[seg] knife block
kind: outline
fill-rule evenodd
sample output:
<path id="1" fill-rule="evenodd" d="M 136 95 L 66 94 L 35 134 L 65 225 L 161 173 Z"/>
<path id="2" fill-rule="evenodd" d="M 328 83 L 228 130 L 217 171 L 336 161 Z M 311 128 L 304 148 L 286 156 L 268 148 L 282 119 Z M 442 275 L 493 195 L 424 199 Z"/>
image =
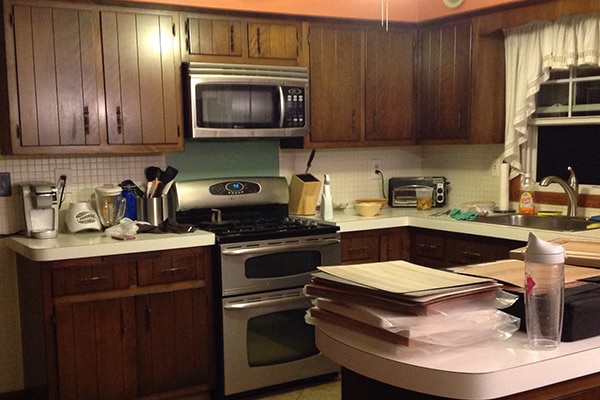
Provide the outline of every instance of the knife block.
<path id="1" fill-rule="evenodd" d="M 289 191 L 289 213 L 296 215 L 315 215 L 317 202 L 320 194 L 322 182 L 312 175 L 310 174 L 292 175 Z"/>

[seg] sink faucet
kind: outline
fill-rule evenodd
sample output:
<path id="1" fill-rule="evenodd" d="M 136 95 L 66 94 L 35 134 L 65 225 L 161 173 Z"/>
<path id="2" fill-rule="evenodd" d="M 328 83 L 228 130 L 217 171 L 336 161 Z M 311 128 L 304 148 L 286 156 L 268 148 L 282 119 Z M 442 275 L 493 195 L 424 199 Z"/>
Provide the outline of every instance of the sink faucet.
<path id="1" fill-rule="evenodd" d="M 573 168 L 568 166 L 569 174 L 568 183 L 559 177 L 553 175 L 545 177 L 539 182 L 540 186 L 547 186 L 552 183 L 558 183 L 565 192 L 567 196 L 568 203 L 567 204 L 567 215 L 573 217 L 577 215 L 578 203 L 578 197 L 579 193 L 578 188 L 578 184 Z"/>

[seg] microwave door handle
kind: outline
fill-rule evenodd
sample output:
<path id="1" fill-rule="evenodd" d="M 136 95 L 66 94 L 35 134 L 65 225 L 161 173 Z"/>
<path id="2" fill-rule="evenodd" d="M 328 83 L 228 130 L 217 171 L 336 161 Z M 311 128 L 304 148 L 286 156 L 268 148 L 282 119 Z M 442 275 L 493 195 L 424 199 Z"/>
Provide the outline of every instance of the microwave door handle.
<path id="1" fill-rule="evenodd" d="M 283 88 L 280 84 L 278 87 L 279 91 L 280 101 L 280 116 L 279 127 L 283 129 L 285 114 L 284 116 L 285 110 L 285 101 L 284 97 Z"/>

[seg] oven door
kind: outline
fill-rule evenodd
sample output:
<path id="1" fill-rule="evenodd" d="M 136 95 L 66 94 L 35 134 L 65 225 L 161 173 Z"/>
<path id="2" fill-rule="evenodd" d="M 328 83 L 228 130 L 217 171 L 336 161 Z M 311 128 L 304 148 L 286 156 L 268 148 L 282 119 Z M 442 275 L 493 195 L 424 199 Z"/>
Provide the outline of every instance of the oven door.
<path id="1" fill-rule="evenodd" d="M 306 310 L 311 307 L 311 302 L 302 292 L 302 288 L 223 299 L 223 304 L 224 394 L 228 395 L 337 372 L 339 367 L 320 353 L 315 345 L 314 326 L 307 324 L 304 319 Z"/>
<path id="2" fill-rule="evenodd" d="M 241 294 L 267 291 L 288 288 L 300 287 L 310 282 L 311 274 L 315 272 L 318 266 L 337 265 L 341 263 L 341 245 L 338 233 L 333 234 L 310 236 L 226 244 L 220 245 L 221 259 L 221 273 L 222 293 L 223 297 Z"/>

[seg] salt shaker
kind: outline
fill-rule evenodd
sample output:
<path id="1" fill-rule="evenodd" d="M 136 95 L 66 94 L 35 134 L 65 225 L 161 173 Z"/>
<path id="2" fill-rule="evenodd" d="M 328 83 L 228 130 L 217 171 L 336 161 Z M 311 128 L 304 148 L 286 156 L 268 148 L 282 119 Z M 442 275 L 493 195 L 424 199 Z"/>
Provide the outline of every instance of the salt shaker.
<path id="1" fill-rule="evenodd" d="M 565 256 L 564 249 L 561 245 L 544 241 L 530 232 L 528 240 L 528 244 L 525 254 L 525 311 L 527 334 L 530 347 L 535 350 L 550 350 L 555 349 L 559 346 L 561 338 L 564 304 L 564 264 Z"/>

